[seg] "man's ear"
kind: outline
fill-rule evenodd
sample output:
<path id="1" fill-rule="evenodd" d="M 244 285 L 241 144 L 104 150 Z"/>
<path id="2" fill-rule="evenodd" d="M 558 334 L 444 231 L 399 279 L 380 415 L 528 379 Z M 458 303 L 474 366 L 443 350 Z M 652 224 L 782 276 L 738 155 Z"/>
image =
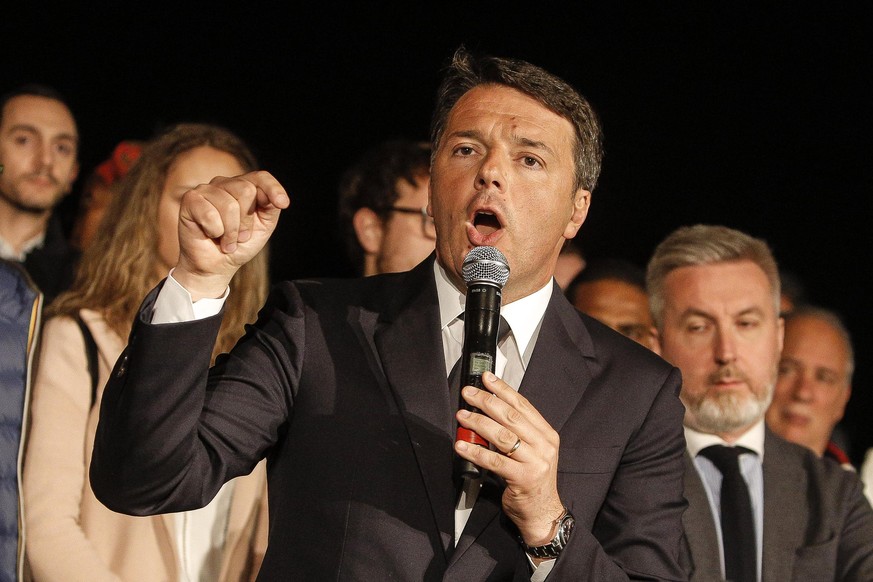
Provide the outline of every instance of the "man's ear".
<path id="1" fill-rule="evenodd" d="M 649 328 L 650 336 L 649 340 L 646 345 L 654 352 L 659 355 L 661 354 L 660 337 L 657 327 L 653 326 Z"/>
<path id="2" fill-rule="evenodd" d="M 564 232 L 564 238 L 571 239 L 575 237 L 587 217 L 591 198 L 591 193 L 583 188 L 579 188 L 574 195 L 573 200 L 573 210 Z"/>
<path id="3" fill-rule="evenodd" d="M 371 255 L 378 254 L 381 249 L 383 237 L 383 223 L 379 215 L 370 208 L 362 207 L 356 211 L 353 217 L 353 226 L 359 243 L 363 250 L 365 255 Z"/>

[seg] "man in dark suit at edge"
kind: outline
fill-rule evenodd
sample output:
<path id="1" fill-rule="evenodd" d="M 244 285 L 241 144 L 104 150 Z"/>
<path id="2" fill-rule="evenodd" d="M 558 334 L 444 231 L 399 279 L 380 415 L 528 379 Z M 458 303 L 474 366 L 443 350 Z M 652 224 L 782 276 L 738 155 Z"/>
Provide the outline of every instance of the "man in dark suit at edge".
<path id="1" fill-rule="evenodd" d="M 685 536 L 682 557 L 691 581 L 779 582 L 824 580 L 873 581 L 873 512 L 864 497 L 858 476 L 802 447 L 784 440 L 765 427 L 764 416 L 773 395 L 783 338 L 783 322 L 779 315 L 780 283 L 776 262 L 766 242 L 733 229 L 720 226 L 698 225 L 677 229 L 658 245 L 647 267 L 647 285 L 651 309 L 660 334 L 662 355 L 682 370 L 687 448 L 685 488 L 689 506 L 684 515 Z"/>
<path id="2" fill-rule="evenodd" d="M 91 471 L 94 493 L 112 509 L 135 514 L 178 511 L 206 504 L 224 481 L 249 471 L 264 456 L 268 457 L 271 532 L 260 579 L 415 580 L 684 580 L 677 556 L 681 534 L 683 434 L 678 371 L 644 348 L 574 310 L 552 280 L 553 269 L 564 240 L 574 237 L 586 216 L 600 167 L 602 134 L 589 103 L 565 82 L 524 61 L 472 56 L 460 48 L 445 74 L 432 124 L 433 159 L 429 208 L 438 233 L 436 253 L 409 272 L 351 280 L 287 282 L 277 286 L 253 329 L 207 376 L 209 344 L 230 277 L 264 244 L 289 200 L 282 186 L 265 172 L 215 180 L 185 193 L 180 214 L 181 257 L 171 276 L 146 300 L 105 394 Z M 460 413 L 445 379 L 461 352 L 465 287 L 460 268 L 469 250 L 482 244 L 498 247 L 507 258 L 512 272 L 503 292 L 503 314 L 512 329 L 497 355 L 496 377 L 485 374 L 486 392 L 464 387 L 463 398 L 482 413 Z M 486 469 L 486 478 L 459 491 L 451 473 L 455 454 Z M 493 449 L 454 443 L 455 422 L 491 441 Z"/>

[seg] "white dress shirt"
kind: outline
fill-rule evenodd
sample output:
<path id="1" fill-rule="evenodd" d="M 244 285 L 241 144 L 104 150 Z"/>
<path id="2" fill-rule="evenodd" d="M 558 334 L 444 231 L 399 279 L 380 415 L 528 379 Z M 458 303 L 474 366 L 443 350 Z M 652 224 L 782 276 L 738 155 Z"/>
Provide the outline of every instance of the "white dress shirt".
<path id="1" fill-rule="evenodd" d="M 860 471 L 860 476 L 864 484 L 864 488 L 865 494 L 869 502 L 873 505 L 873 448 L 869 448 L 866 452 Z"/>
<path id="2" fill-rule="evenodd" d="M 24 262 L 30 252 L 42 247 L 45 241 L 45 230 L 35 237 L 25 242 L 22 246 L 21 250 L 17 251 L 13 246 L 0 236 L 0 258 L 14 262 Z"/>
<path id="3" fill-rule="evenodd" d="M 710 445 L 742 446 L 757 454 L 743 454 L 739 456 L 740 470 L 749 490 L 755 526 L 757 561 L 757 578 L 761 580 L 763 539 L 763 476 L 762 467 L 764 452 L 764 441 L 765 431 L 763 417 L 734 443 L 727 443 L 716 435 L 699 432 L 688 427 L 684 427 L 687 449 L 703 482 L 715 524 L 719 545 L 720 558 L 723 576 L 725 571 L 723 544 L 720 517 L 720 498 L 722 474 L 712 461 L 698 453 Z"/>

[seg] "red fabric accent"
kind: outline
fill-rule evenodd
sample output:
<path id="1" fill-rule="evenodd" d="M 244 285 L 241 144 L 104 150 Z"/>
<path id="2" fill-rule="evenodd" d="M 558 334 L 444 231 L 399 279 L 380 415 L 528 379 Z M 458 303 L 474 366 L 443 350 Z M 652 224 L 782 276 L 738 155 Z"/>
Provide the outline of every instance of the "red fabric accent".
<path id="1" fill-rule="evenodd" d="M 105 185 L 109 186 L 124 177 L 142 153 L 142 147 L 138 142 L 122 141 L 116 147 L 108 160 L 101 163 L 95 170 Z"/>
<path id="2" fill-rule="evenodd" d="M 846 453 L 839 448 L 834 442 L 829 442 L 826 449 L 825 454 L 826 457 L 829 457 L 835 460 L 841 464 L 850 464 L 850 460 Z"/>

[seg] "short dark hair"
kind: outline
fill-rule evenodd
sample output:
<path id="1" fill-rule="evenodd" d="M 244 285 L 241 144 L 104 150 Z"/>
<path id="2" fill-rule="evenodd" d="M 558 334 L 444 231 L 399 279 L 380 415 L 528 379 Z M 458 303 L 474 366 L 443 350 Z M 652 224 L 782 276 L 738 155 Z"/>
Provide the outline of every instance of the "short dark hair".
<path id="1" fill-rule="evenodd" d="M 349 258 L 359 271 L 363 271 L 364 255 L 353 226 L 354 215 L 360 208 L 370 208 L 385 220 L 390 215 L 390 209 L 399 197 L 396 187 L 397 182 L 402 179 L 414 186 L 418 177 L 429 175 L 430 163 L 430 148 L 427 142 L 404 139 L 391 139 L 369 149 L 350 167 L 344 173 L 340 180 L 339 193 L 339 213 L 340 227 L 346 246 Z"/>
<path id="2" fill-rule="evenodd" d="M 566 296 L 572 300 L 577 289 L 580 285 L 605 280 L 617 280 L 639 288 L 644 294 L 646 290 L 645 273 L 644 269 L 628 260 L 620 258 L 597 258 L 588 260 L 585 267 L 566 288 Z"/>
<path id="3" fill-rule="evenodd" d="M 518 90 L 535 99 L 552 111 L 569 121 L 575 129 L 575 176 L 574 191 L 581 187 L 590 192 L 594 190 L 599 176 L 602 157 L 602 133 L 598 118 L 588 101 L 566 82 L 541 68 L 524 61 L 487 56 L 474 58 L 462 45 L 454 54 L 451 62 L 445 70 L 442 82 L 438 91 L 436 105 L 431 124 L 431 148 L 436 152 L 443 134 L 450 111 L 464 94 L 479 85 L 493 84 L 506 86 Z"/>
<path id="4" fill-rule="evenodd" d="M 7 92 L 0 96 L 0 123 L 2 123 L 2 118 L 5 111 L 5 107 L 8 102 L 13 99 L 22 96 L 32 96 L 41 97 L 58 101 L 62 103 L 72 113 L 72 109 L 64 96 L 57 90 L 49 85 L 34 83 L 22 85 Z"/>

